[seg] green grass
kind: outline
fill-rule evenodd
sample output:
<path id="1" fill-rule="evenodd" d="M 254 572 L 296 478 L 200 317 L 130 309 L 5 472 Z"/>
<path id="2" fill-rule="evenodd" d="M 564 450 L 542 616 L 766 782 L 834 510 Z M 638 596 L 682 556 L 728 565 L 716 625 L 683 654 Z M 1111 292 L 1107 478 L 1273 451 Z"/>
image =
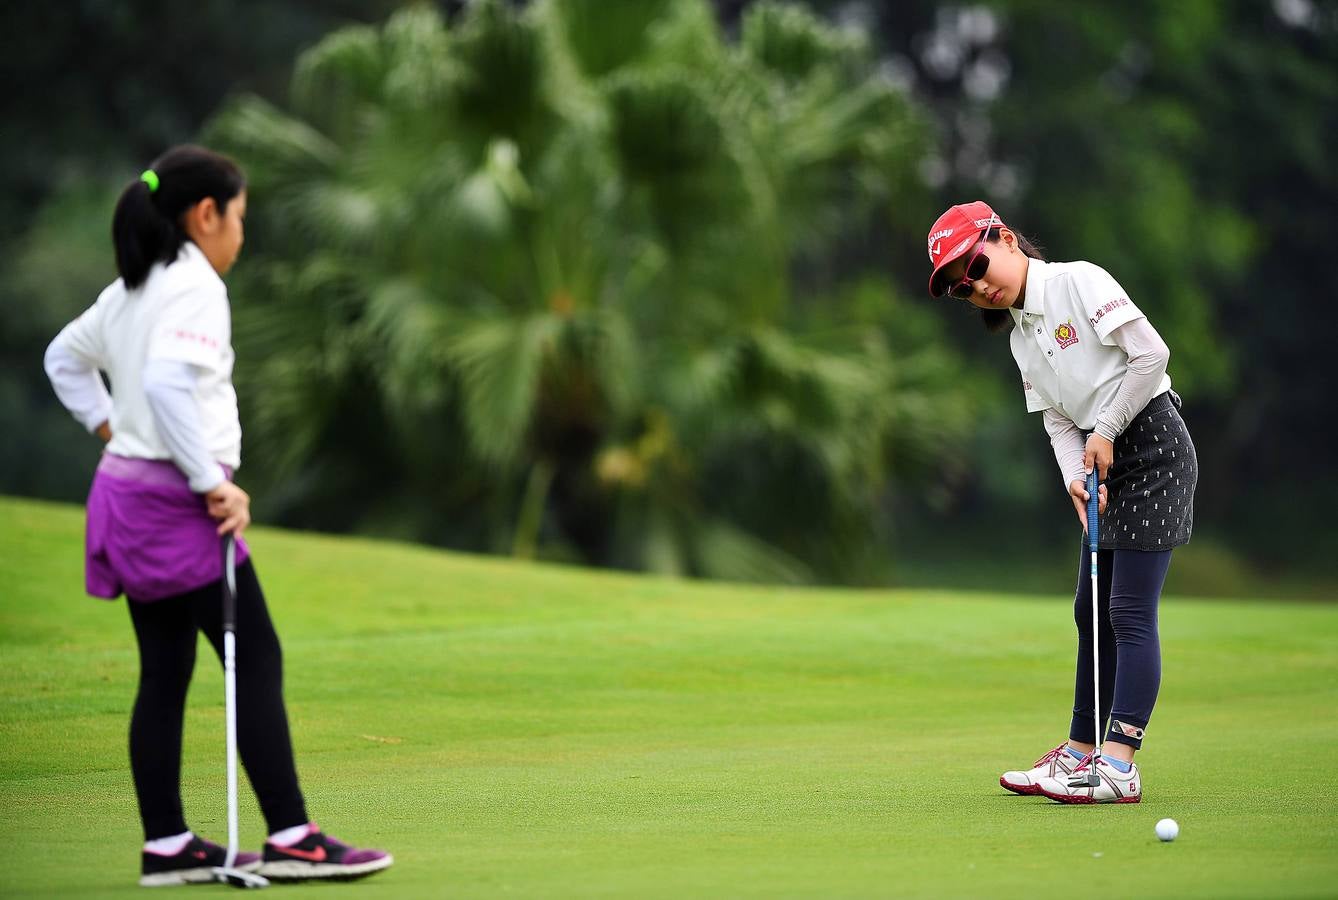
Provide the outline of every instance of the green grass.
<path id="1" fill-rule="evenodd" d="M 1333 897 L 1337 880 L 1338 606 L 1166 599 L 1162 607 L 1165 683 L 1142 762 L 1148 789 L 1142 805 L 1079 808 L 1004 794 L 997 773 L 1026 763 L 1064 736 L 1071 701 L 1073 630 L 1068 599 L 980 592 L 798 590 L 691 583 L 465 557 L 415 547 L 254 529 L 249 536 L 286 652 L 288 701 L 303 784 L 313 816 L 336 836 L 394 851 L 396 867 L 356 886 L 285 887 L 282 892 L 416 897 L 955 896 Z M 136 895 L 139 832 L 124 744 L 138 665 L 124 605 L 83 597 L 80 509 L 0 498 L 0 896 Z M 221 675 L 204 643 L 188 712 L 183 792 L 191 826 L 216 839 L 224 835 Z M 264 834 L 254 801 L 244 789 L 243 839 L 256 847 Z M 1160 845 L 1152 825 L 1166 815 L 1181 822 L 1180 840 Z"/>

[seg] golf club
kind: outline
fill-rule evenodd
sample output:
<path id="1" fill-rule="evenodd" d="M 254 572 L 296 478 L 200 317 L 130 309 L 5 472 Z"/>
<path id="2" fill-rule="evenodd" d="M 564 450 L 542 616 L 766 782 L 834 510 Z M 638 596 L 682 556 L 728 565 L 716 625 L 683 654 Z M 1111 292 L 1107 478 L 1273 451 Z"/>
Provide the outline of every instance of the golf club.
<path id="1" fill-rule="evenodd" d="M 223 628 L 226 720 L 228 844 L 224 866 L 214 868 L 214 879 L 239 888 L 261 888 L 269 886 L 269 881 L 261 876 L 234 868 L 239 846 L 237 771 L 236 659 L 235 643 L 236 615 L 236 548 L 233 533 L 227 533 L 223 539 Z"/>
<path id="2" fill-rule="evenodd" d="M 1095 724 L 1094 739 L 1095 747 L 1091 756 L 1091 762 L 1086 775 L 1086 784 L 1094 788 L 1100 785 L 1100 778 L 1096 770 L 1097 760 L 1101 757 L 1102 741 L 1102 727 L 1100 705 L 1098 562 L 1099 537 L 1098 532 L 1099 504 L 1099 479 L 1095 465 L 1087 478 L 1088 499 L 1087 504 L 1087 537 L 1090 554 L 1090 566 L 1092 605 L 1092 640 L 1094 720 Z"/>

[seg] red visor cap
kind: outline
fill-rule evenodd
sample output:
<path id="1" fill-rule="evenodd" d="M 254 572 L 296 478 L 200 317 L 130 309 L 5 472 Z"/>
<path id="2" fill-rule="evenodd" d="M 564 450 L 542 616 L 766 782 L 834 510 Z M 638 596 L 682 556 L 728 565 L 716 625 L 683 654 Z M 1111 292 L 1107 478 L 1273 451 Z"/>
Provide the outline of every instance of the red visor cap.
<path id="1" fill-rule="evenodd" d="M 934 279 L 942 268 L 962 256 L 975 244 L 982 234 L 992 228 L 1004 226 L 1002 221 L 990 206 L 982 200 L 952 206 L 938 218 L 931 228 L 928 236 L 927 247 L 933 269 L 930 276 L 928 288 L 932 297 Z"/>

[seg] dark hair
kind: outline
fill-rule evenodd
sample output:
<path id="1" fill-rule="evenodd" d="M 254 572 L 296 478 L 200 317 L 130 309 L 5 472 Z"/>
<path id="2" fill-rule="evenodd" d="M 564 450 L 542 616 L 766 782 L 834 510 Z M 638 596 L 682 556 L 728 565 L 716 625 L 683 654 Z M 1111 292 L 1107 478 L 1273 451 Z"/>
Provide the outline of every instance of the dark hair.
<path id="1" fill-rule="evenodd" d="M 987 309 L 981 308 L 980 312 L 981 318 L 987 330 L 994 333 L 1010 331 L 1013 326 L 1013 321 L 1008 309 Z M 1028 238 L 1018 232 L 1014 231 L 1018 247 L 1026 257 L 1045 261 L 1044 255 Z M 987 235 L 987 241 L 991 243 L 998 243 L 1000 228 L 991 228 Z"/>
<path id="2" fill-rule="evenodd" d="M 136 288 L 145 281 L 154 262 L 174 262 L 183 242 L 188 239 L 180 220 L 184 212 L 206 197 L 213 197 L 221 214 L 225 212 L 228 204 L 245 186 L 245 178 L 237 164 L 226 157 L 196 145 L 177 145 L 154 160 L 150 167 L 157 177 L 157 189 L 151 191 L 149 184 L 138 178 L 123 190 L 116 206 L 111 227 L 118 270 L 127 288 Z"/>

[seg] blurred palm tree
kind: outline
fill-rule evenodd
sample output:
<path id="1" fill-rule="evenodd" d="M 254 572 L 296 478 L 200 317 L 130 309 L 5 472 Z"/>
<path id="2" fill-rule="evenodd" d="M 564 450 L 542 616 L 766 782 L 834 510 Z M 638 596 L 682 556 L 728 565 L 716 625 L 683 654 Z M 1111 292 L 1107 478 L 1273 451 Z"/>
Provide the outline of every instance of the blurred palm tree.
<path id="1" fill-rule="evenodd" d="M 299 59 L 287 112 L 254 97 L 237 98 L 214 119 L 206 139 L 238 156 L 252 181 L 252 248 L 232 292 L 248 440 L 267 461 L 269 514 L 290 522 L 385 533 L 477 549 L 706 576 L 767 580 L 867 581 L 879 577 L 882 495 L 890 476 L 952 461 L 970 418 L 953 358 L 897 336 L 916 316 L 882 283 L 824 269 L 834 250 L 886 212 L 898 189 L 911 182 L 925 134 L 904 96 L 875 74 L 865 43 L 794 6 L 763 2 L 749 9 L 737 44 L 727 43 L 703 0 L 611 4 L 597 0 L 539 0 L 522 11 L 483 0 L 450 26 L 429 6 L 407 7 L 379 28 L 354 26 L 329 36 Z"/>

